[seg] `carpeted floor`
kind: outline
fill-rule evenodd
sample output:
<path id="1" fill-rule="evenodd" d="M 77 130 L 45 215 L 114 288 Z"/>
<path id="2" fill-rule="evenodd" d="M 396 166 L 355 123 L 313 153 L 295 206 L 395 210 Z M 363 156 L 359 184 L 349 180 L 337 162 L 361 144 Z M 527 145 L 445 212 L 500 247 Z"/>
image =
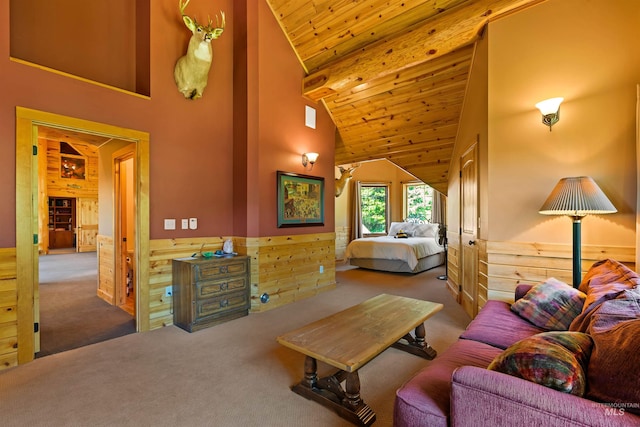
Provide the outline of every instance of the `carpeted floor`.
<path id="1" fill-rule="evenodd" d="M 107 340 L 135 332 L 135 319 L 120 308 L 111 305 L 96 296 L 97 284 L 97 259 L 95 251 L 85 253 L 56 254 L 39 257 L 40 323 L 40 352 L 36 354 L 38 358 Z"/>
<path id="2" fill-rule="evenodd" d="M 444 303 L 445 308 L 426 322 L 427 340 L 436 350 L 442 351 L 454 342 L 470 320 L 445 288 L 445 282 L 436 279 L 445 269 L 438 268 L 416 275 L 389 274 L 356 269 L 346 269 L 336 272 L 337 289 L 262 313 L 257 313 L 190 334 L 174 326 L 143 333 L 137 333 L 38 359 L 30 363 L 0 372 L 0 413 L 2 426 L 283 426 L 298 425 L 325 427 L 339 427 L 351 425 L 331 411 L 290 391 L 290 386 L 302 379 L 304 356 L 276 343 L 278 335 L 358 303 L 381 293 L 389 293 Z M 430 362 L 391 347 L 360 369 L 361 396 L 377 414 L 376 426 L 391 426 L 395 391 L 401 384 Z M 320 375 L 332 372 L 331 368 L 319 363 Z"/>

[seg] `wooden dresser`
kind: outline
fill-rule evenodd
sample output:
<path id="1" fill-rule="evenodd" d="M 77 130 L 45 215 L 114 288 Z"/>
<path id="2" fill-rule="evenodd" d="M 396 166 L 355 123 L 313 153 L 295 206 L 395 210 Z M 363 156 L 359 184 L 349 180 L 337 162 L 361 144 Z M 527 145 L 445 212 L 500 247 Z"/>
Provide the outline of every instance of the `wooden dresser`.
<path id="1" fill-rule="evenodd" d="M 191 332 L 247 315 L 250 307 L 250 261 L 248 256 L 235 256 L 233 257 L 210 258 L 194 257 L 176 259 L 172 260 L 173 283 L 174 325 Z"/>

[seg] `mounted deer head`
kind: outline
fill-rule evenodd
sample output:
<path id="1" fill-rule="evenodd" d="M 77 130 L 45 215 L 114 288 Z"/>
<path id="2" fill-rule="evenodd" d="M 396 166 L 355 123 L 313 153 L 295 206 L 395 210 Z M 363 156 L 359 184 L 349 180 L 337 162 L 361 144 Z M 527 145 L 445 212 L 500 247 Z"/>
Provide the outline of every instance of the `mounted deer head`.
<path id="1" fill-rule="evenodd" d="M 187 53 L 178 60 L 175 66 L 174 73 L 174 78 L 180 92 L 188 99 L 196 99 L 202 97 L 203 91 L 207 84 L 209 71 L 213 57 L 213 53 L 211 45 L 211 41 L 220 37 L 224 30 L 225 26 L 225 14 L 221 10 L 221 20 L 216 14 L 216 27 L 213 27 L 211 19 L 209 18 L 207 27 L 197 23 L 196 18 L 192 18 L 185 14 L 185 10 L 190 0 L 179 0 L 179 9 L 186 27 L 193 32 L 188 45 Z"/>
<path id="2" fill-rule="evenodd" d="M 350 168 L 346 169 L 341 166 L 339 168 L 341 174 L 340 178 L 335 179 L 335 197 L 339 197 L 341 195 L 348 180 L 352 178 L 352 173 L 356 168 L 360 166 L 360 164 L 356 164 L 356 165 Z"/>

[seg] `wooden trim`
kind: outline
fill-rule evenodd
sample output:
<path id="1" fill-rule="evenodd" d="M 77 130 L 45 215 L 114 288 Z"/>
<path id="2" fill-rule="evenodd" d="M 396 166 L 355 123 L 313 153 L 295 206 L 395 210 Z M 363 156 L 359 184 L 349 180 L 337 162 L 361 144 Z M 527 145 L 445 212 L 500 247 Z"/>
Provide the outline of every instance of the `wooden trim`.
<path id="1" fill-rule="evenodd" d="M 150 99 L 150 96 L 143 95 L 135 92 L 133 92 L 120 88 L 102 83 L 58 70 L 21 59 L 10 57 L 10 61 L 30 67 L 36 68 L 44 71 L 63 76 L 69 78 L 77 80 L 111 90 L 125 94 L 137 97 L 144 99 Z"/>
<path id="2" fill-rule="evenodd" d="M 33 235 L 39 228 L 33 228 L 34 216 L 37 222 L 37 212 L 33 212 L 33 206 L 32 197 L 37 197 L 37 189 L 34 195 L 32 178 L 33 174 L 33 145 L 37 145 L 33 121 L 20 115 L 21 110 L 17 109 L 16 132 L 16 273 L 17 297 L 17 318 L 18 364 L 25 363 L 33 360 L 35 351 L 34 318 L 34 290 L 37 286 L 38 281 L 37 268 L 37 257 L 34 253 L 39 247 L 33 244 Z"/>
<path id="3" fill-rule="evenodd" d="M 35 337 L 33 323 L 37 316 L 38 262 L 38 245 L 33 243 L 33 235 L 38 233 L 38 213 L 31 200 L 37 200 L 37 185 L 34 181 L 36 165 L 33 159 L 33 145 L 37 145 L 37 127 L 41 125 L 63 129 L 69 129 L 128 141 L 136 142 L 138 161 L 136 179 L 138 198 L 136 207 L 138 234 L 136 238 L 138 265 L 136 281 L 138 288 L 137 294 L 139 299 L 136 313 L 137 329 L 141 331 L 149 330 L 150 312 L 148 295 L 149 253 L 149 137 L 148 133 L 101 123 L 20 107 L 16 107 L 16 274 L 18 294 L 18 363 L 23 363 L 33 360 L 35 348 L 34 341 Z"/>

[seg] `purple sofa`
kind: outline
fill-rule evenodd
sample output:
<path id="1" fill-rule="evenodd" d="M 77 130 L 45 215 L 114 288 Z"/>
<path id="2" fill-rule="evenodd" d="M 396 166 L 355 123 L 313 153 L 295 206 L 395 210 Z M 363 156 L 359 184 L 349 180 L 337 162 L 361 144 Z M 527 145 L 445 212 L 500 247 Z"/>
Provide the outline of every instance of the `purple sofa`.
<path id="1" fill-rule="evenodd" d="M 586 386 L 582 396 L 554 389 L 513 373 L 507 374 L 496 369 L 494 360 L 504 358 L 505 354 L 522 343 L 548 333 L 547 325 L 540 327 L 513 311 L 510 303 L 489 300 L 457 341 L 397 390 L 394 409 L 394 427 L 443 426 L 506 426 L 523 425 L 554 426 L 640 426 L 640 378 L 638 371 L 640 358 L 640 276 L 623 265 L 613 260 L 604 260 L 594 264 L 580 284 L 581 301 L 577 315 L 571 315 L 569 331 L 588 334 L 586 339 L 592 342 L 582 372 Z M 532 285 L 518 285 L 514 300 L 535 301 Z"/>

